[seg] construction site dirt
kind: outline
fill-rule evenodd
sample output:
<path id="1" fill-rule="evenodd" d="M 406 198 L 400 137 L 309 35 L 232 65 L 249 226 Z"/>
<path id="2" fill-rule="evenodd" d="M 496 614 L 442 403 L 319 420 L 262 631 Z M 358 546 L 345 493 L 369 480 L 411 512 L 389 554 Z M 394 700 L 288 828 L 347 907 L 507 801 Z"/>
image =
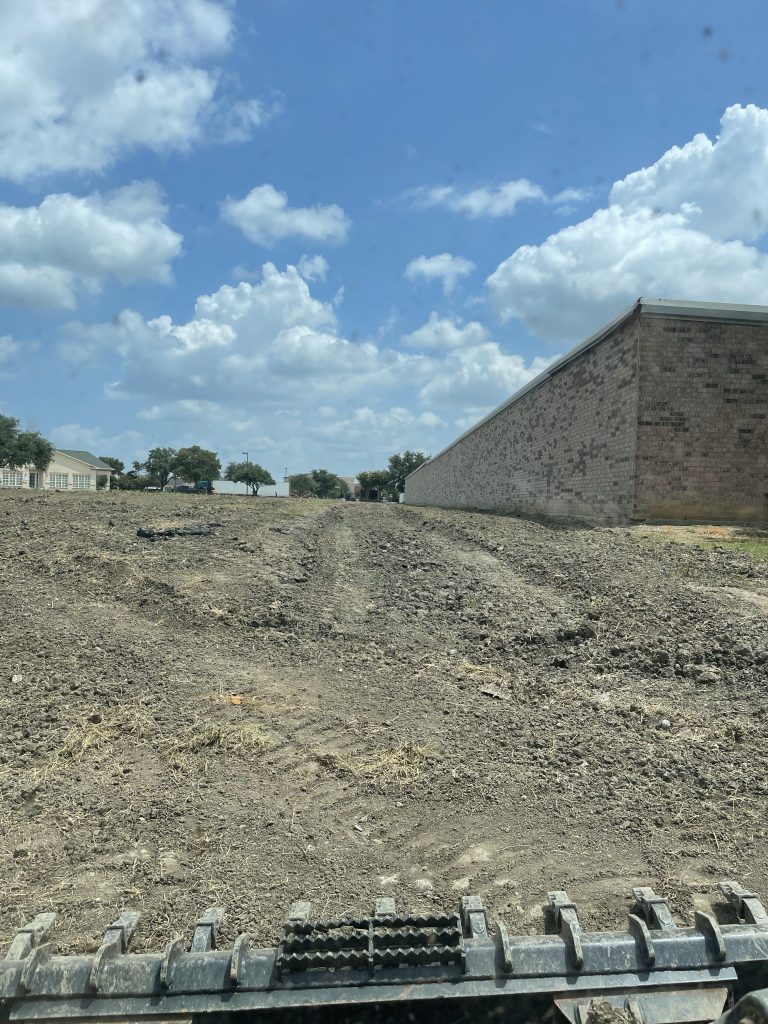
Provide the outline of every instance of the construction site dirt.
<path id="1" fill-rule="evenodd" d="M 649 885 L 668 898 L 681 923 L 712 900 L 717 880 L 733 877 L 768 899 L 768 533 L 727 527 L 582 528 L 478 513 L 308 500 L 115 492 L 83 495 L 8 491 L 0 494 L 0 953 L 18 927 L 40 911 L 59 912 L 53 943 L 64 952 L 92 951 L 123 906 L 143 912 L 134 949 L 159 949 L 213 903 L 227 907 L 222 942 L 242 931 L 271 946 L 291 900 L 310 899 L 317 916 L 367 912 L 377 895 L 393 896 L 402 910 L 457 908 L 462 894 L 477 894 L 514 932 L 540 931 L 547 890 L 564 888 L 579 908 L 584 928 L 624 928 L 633 885 Z"/>

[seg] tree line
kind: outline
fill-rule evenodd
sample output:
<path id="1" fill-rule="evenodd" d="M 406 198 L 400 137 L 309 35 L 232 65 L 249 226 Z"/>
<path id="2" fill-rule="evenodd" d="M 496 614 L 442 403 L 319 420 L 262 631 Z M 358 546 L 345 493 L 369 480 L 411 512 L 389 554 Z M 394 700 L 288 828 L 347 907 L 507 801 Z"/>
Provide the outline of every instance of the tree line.
<path id="1" fill-rule="evenodd" d="M 153 486 L 163 490 L 173 477 L 196 486 L 203 480 L 214 481 L 222 478 L 221 462 L 216 452 L 194 445 L 178 449 L 160 447 L 150 450 L 145 461 L 134 461 L 128 471 L 121 459 L 109 456 L 100 456 L 101 460 L 113 468 L 112 487 L 123 490 L 138 490 Z M 224 473 L 224 479 L 246 484 L 255 496 L 261 486 L 276 484 L 272 475 L 257 462 L 229 462 Z"/>
<path id="2" fill-rule="evenodd" d="M 101 460 L 113 469 L 111 487 L 123 490 L 140 490 L 149 487 L 165 488 L 173 477 L 196 486 L 203 480 L 212 481 L 222 478 L 221 461 L 216 453 L 196 445 L 176 449 L 162 446 L 151 449 L 144 461 L 133 461 L 129 470 L 123 461 L 111 456 L 100 456 Z M 35 431 L 21 431 L 18 419 L 0 414 L 0 467 L 17 469 L 28 464 L 43 472 L 50 464 L 55 450 L 54 445 Z M 406 477 L 429 458 L 423 452 L 407 451 L 390 456 L 386 469 L 359 472 L 357 476 L 364 497 L 395 497 L 404 491 Z M 293 495 L 323 498 L 342 498 L 349 492 L 348 482 L 326 469 L 314 469 L 307 473 L 295 474 L 288 477 Z M 270 472 L 257 463 L 249 461 L 227 463 L 223 479 L 247 485 L 253 495 L 257 495 L 260 487 L 274 485 L 275 481 Z"/>

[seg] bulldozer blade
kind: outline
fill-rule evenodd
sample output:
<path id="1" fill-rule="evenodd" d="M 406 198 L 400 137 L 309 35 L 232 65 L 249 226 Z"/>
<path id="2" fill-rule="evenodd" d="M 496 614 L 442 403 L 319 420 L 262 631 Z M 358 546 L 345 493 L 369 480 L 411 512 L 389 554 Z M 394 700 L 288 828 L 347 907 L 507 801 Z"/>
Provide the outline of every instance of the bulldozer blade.
<path id="1" fill-rule="evenodd" d="M 756 896 L 731 881 L 721 885 L 731 923 L 720 923 L 721 916 L 696 912 L 693 927 L 678 927 L 667 902 L 647 888 L 637 888 L 626 931 L 589 932 L 582 929 L 577 908 L 564 891 L 554 890 L 547 895 L 547 909 L 557 932 L 553 934 L 511 935 L 501 921 L 492 926 L 480 897 L 464 896 L 457 912 L 400 915 L 392 898 L 379 898 L 371 916 L 314 921 L 308 902 L 293 904 L 276 948 L 255 948 L 247 934 L 239 935 L 232 949 L 217 948 L 223 909 L 212 906 L 202 914 L 190 939 L 171 938 L 163 952 L 136 954 L 127 951 L 139 914 L 127 910 L 107 929 L 99 949 L 91 955 L 57 956 L 48 938 L 54 915 L 40 915 L 17 934 L 0 966 L 0 1021 L 155 1021 L 185 1020 L 214 1024 L 263 1018 L 301 1020 L 332 1013 L 334 1020 L 403 1021 L 481 1019 L 503 1013 L 505 1021 L 569 1020 L 574 1024 L 599 1024 L 612 1020 L 641 1024 L 689 1024 L 716 1019 L 735 999 L 753 995 L 753 1005 L 761 1005 L 759 990 L 768 987 L 768 916 Z"/>

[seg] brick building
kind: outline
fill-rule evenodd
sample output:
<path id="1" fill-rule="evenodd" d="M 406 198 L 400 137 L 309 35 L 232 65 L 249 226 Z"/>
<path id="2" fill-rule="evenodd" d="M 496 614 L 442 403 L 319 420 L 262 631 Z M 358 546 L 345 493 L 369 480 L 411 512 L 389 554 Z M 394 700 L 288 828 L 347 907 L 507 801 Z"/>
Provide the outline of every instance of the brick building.
<path id="1" fill-rule="evenodd" d="M 767 520 L 768 512 L 768 307 L 640 299 L 627 311 L 571 351 L 406 479 L 405 500 L 410 504 L 516 512 L 606 522 L 647 519 Z"/>

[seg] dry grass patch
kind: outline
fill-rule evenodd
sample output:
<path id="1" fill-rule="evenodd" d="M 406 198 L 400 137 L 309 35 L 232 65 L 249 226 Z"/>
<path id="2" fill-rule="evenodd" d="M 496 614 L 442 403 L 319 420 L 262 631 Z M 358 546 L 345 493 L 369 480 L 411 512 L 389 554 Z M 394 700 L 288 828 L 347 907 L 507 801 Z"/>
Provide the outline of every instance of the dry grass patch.
<path id="1" fill-rule="evenodd" d="M 83 721 L 71 727 L 65 736 L 61 746 L 52 754 L 52 761 L 56 763 L 71 761 L 81 762 L 90 752 L 108 753 L 116 741 L 126 736 L 138 741 L 147 739 L 154 735 L 157 727 L 153 719 L 143 707 L 126 705 L 115 709 L 104 714 L 96 709 L 85 715 Z"/>
<path id="2" fill-rule="evenodd" d="M 247 751 L 263 753 L 271 746 L 270 738 L 261 726 L 255 723 L 223 723 L 201 720 L 188 727 L 181 736 L 168 743 L 173 753 L 198 753 L 214 749 L 229 751 Z"/>
<path id="3" fill-rule="evenodd" d="M 404 786 L 418 781 L 440 757 L 435 752 L 426 747 L 401 741 L 395 748 L 378 748 L 365 754 L 357 755 L 343 755 L 333 751 L 327 752 L 316 752 L 315 757 L 319 763 L 333 771 L 350 775 L 359 780 L 381 784 L 394 783 Z"/>
<path id="4" fill-rule="evenodd" d="M 705 550 L 721 548 L 731 552 L 739 552 L 761 561 L 768 561 L 768 532 L 757 528 L 729 526 L 681 525 L 645 526 L 635 534 L 642 543 L 680 544 Z"/>

